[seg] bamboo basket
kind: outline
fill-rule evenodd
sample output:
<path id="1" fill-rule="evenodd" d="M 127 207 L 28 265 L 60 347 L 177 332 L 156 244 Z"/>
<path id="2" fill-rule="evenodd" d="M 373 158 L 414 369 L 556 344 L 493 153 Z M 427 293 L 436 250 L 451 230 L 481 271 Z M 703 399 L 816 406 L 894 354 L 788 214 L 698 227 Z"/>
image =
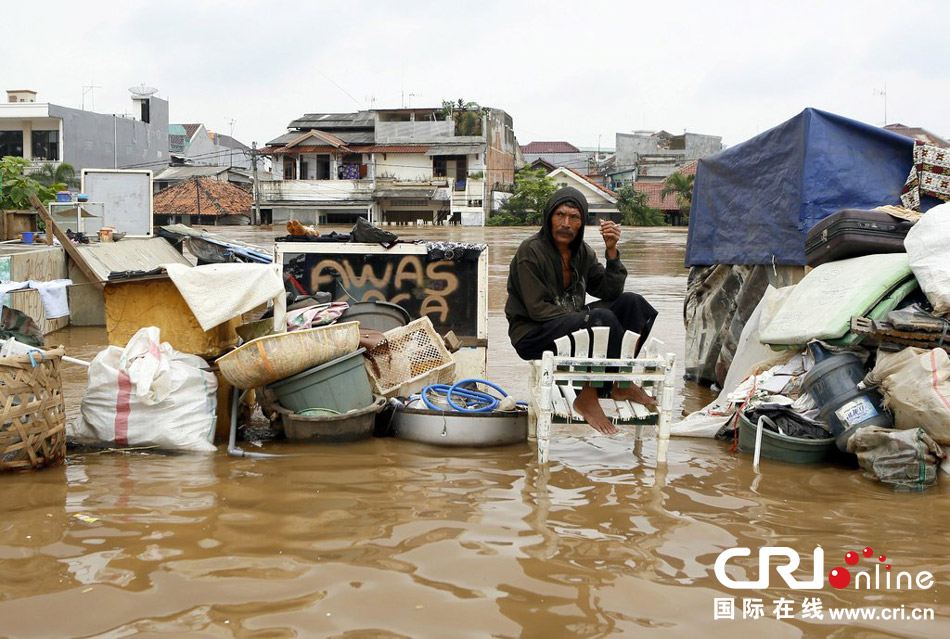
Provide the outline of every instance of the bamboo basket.
<path id="1" fill-rule="evenodd" d="M 216 360 L 221 373 L 231 384 L 240 389 L 249 389 L 268 385 L 329 361 L 356 351 L 359 346 L 359 322 L 346 322 L 311 329 L 266 336 L 252 340 Z"/>
<path id="2" fill-rule="evenodd" d="M 65 350 L 61 347 L 56 349 L 0 358 L 0 399 L 2 403 L 0 418 L 0 470 L 12 470 L 25 471 L 61 462 L 65 457 L 65 411 L 59 366 Z"/>

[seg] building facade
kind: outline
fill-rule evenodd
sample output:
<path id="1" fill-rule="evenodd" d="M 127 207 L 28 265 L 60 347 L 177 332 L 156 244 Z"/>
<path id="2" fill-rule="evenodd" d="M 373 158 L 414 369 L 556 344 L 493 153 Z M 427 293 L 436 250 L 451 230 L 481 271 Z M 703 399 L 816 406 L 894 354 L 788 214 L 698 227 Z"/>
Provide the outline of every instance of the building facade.
<path id="1" fill-rule="evenodd" d="M 681 135 L 674 135 L 664 131 L 638 131 L 631 133 L 616 133 L 616 150 L 614 166 L 607 176 L 607 186 L 615 190 L 635 182 L 655 181 L 662 182 L 687 162 L 699 159 L 723 150 L 722 137 L 687 132 Z"/>
<path id="2" fill-rule="evenodd" d="M 509 189 L 513 183 L 517 148 L 511 116 L 499 109 L 480 109 L 475 127 L 462 131 L 453 118 L 436 108 L 381 109 L 339 114 L 307 114 L 289 124 L 287 133 L 272 140 L 260 151 L 273 159 L 273 180 L 259 183 L 262 219 L 277 224 L 294 218 L 306 224 L 349 223 L 361 216 L 376 224 L 451 223 L 479 226 L 488 218 L 493 191 Z"/>
<path id="3" fill-rule="evenodd" d="M 85 168 L 127 168 L 159 170 L 168 164 L 168 102 L 152 95 L 133 95 L 133 116 L 104 114 L 35 101 L 35 93 L 28 91 L 9 91 L 7 104 L 0 104 L 0 156 L 13 155 L 29 160 L 36 166 L 45 163 L 69 163 L 79 172 Z M 33 94 L 34 101 L 19 99 L 25 94 Z"/>

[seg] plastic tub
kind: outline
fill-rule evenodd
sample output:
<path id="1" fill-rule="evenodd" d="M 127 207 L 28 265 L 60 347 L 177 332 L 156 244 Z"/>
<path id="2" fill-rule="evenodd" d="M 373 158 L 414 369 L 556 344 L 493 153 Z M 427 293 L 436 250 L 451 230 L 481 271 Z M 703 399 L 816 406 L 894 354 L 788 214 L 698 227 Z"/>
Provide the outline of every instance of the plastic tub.
<path id="1" fill-rule="evenodd" d="M 828 460 L 834 454 L 835 438 L 831 437 L 820 439 L 808 439 L 791 437 L 763 428 L 761 455 L 766 458 L 779 460 L 794 463 L 820 463 Z M 741 412 L 739 420 L 739 434 L 738 438 L 740 450 L 744 452 L 754 453 L 757 425 L 753 423 Z"/>
<path id="2" fill-rule="evenodd" d="M 376 416 L 386 405 L 386 398 L 376 397 L 372 404 L 358 410 L 338 415 L 299 415 L 281 406 L 276 407 L 281 417 L 286 437 L 291 440 L 319 443 L 341 443 L 361 440 L 369 437 L 373 434 Z"/>
<path id="3" fill-rule="evenodd" d="M 313 408 L 326 408 L 342 413 L 369 406 L 373 401 L 373 395 L 364 365 L 362 354 L 366 351 L 362 348 L 354 352 L 302 372 L 268 386 L 276 395 L 280 404 L 295 413 Z"/>
<path id="4" fill-rule="evenodd" d="M 375 330 L 384 333 L 390 330 L 407 325 L 410 320 L 409 313 L 400 306 L 391 303 L 371 301 L 351 304 L 347 310 L 341 315 L 340 321 L 359 321 L 361 329 Z"/>
<path id="5" fill-rule="evenodd" d="M 22 232 L 21 237 L 22 243 L 27 244 L 34 244 L 35 232 Z"/>
<path id="6" fill-rule="evenodd" d="M 71 202 L 72 196 L 70 192 L 66 191 L 60 191 L 55 194 L 57 202 Z"/>

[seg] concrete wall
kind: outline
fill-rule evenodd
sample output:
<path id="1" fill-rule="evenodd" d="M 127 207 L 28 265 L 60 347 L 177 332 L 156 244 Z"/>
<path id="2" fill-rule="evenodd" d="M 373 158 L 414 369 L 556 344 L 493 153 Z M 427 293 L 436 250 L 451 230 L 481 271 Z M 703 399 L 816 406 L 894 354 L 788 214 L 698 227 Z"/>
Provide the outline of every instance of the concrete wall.
<path id="1" fill-rule="evenodd" d="M 212 155 L 216 150 L 214 145 L 204 125 L 200 125 L 192 137 L 186 144 L 185 157 L 193 163 L 197 165 L 218 165 L 218 159 Z"/>
<path id="2" fill-rule="evenodd" d="M 131 168 L 157 171 L 167 165 L 169 160 L 168 143 L 168 102 L 151 96 L 150 101 L 150 123 L 144 123 L 139 120 L 105 114 L 101 114 L 49 104 L 49 115 L 62 120 L 63 141 L 62 148 L 63 161 L 71 164 L 79 171 L 84 168 Z"/>
<path id="3" fill-rule="evenodd" d="M 421 121 L 395 122 L 376 122 L 375 135 L 376 144 L 411 143 L 421 139 L 427 139 L 454 136 L 454 121 L 450 120 L 440 121 L 433 121 L 423 120 Z"/>
<path id="4" fill-rule="evenodd" d="M 393 177 L 398 180 L 413 181 L 427 181 L 432 179 L 433 169 L 433 158 L 422 153 L 375 153 L 375 177 Z"/>
<path id="5" fill-rule="evenodd" d="M 716 136 L 686 133 L 686 154 L 688 159 L 699 159 L 723 150 L 722 139 L 720 136 Z"/>

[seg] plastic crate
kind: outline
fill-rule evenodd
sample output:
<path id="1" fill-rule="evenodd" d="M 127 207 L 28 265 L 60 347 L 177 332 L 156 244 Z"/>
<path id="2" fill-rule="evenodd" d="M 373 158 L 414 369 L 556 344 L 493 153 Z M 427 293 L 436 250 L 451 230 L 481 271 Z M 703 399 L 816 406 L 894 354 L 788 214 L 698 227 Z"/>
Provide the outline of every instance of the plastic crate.
<path id="1" fill-rule="evenodd" d="M 451 384 L 455 376 L 455 362 L 428 317 L 423 317 L 404 326 L 393 329 L 384 333 L 385 340 L 366 353 L 366 368 L 374 394 L 389 398 L 417 393 L 429 385 L 438 383 Z"/>

